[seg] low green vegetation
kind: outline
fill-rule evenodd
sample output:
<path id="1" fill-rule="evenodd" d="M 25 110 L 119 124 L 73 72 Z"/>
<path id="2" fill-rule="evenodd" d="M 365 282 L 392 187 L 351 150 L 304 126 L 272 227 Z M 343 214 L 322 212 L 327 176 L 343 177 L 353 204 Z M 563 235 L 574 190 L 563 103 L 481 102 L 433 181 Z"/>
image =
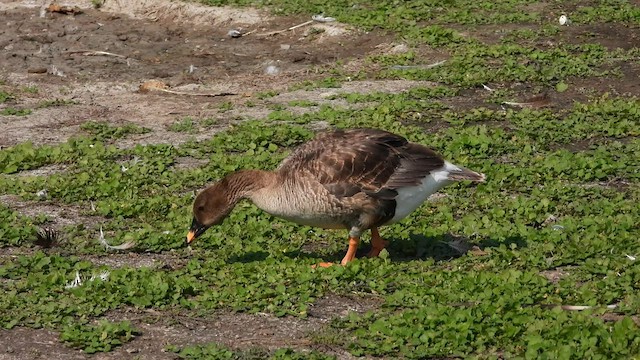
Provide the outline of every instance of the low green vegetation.
<path id="1" fill-rule="evenodd" d="M 72 105 L 76 104 L 76 102 L 72 100 L 62 99 L 55 99 L 51 100 L 47 100 L 43 101 L 37 105 L 37 108 L 41 108 L 58 107 Z"/>
<path id="2" fill-rule="evenodd" d="M 288 101 L 288 106 L 310 107 L 317 106 L 319 105 L 315 102 L 308 100 L 294 100 L 289 102 Z"/>
<path id="3" fill-rule="evenodd" d="M 223 103 L 219 105 L 219 109 L 220 113 L 224 113 L 233 110 L 234 106 L 235 105 L 231 102 L 223 102 Z"/>
<path id="4" fill-rule="evenodd" d="M 549 13 L 562 5 L 551 2 L 533 10 L 526 1 L 426 3 L 295 1 L 268 1 L 267 6 L 282 13 L 323 13 L 362 28 L 392 31 L 414 49 L 402 54 L 370 55 L 363 70 L 330 69 L 325 79 L 301 82 L 289 91 L 339 87 L 349 79 L 401 79 L 434 81 L 438 86 L 418 86 L 403 92 L 341 93 L 333 97 L 346 100 L 347 108 L 301 100 L 277 105 L 266 118 L 240 122 L 203 141 L 190 140 L 180 145 L 156 144 L 119 149 L 117 140 L 152 131 L 132 124 L 111 124 L 98 120 L 81 125 L 82 134 L 58 145 L 37 146 L 27 142 L 0 150 L 0 194 L 40 205 L 39 191 L 47 189 L 47 204 L 74 209 L 96 222 L 59 226 L 59 245 L 51 249 L 39 249 L 33 244 L 38 227 L 50 224 L 46 217 L 22 215 L 8 205 L 0 205 L 0 248 L 12 248 L 18 256 L 0 256 L 0 325 L 6 329 L 18 326 L 55 328 L 63 342 L 88 353 L 106 351 L 131 340 L 141 331 L 128 322 L 95 322 L 115 310 L 142 309 L 207 318 L 219 311 L 266 313 L 278 317 L 309 318 L 320 299 L 337 296 L 380 304 L 369 311 L 338 317 L 309 337 L 317 352 L 291 350 L 233 349 L 215 343 L 192 346 L 168 345 L 167 349 L 184 359 L 328 359 L 333 357 L 320 351 L 324 346 L 360 356 L 415 359 L 436 358 L 628 359 L 640 356 L 640 259 L 640 101 L 637 97 L 596 90 L 573 101 L 538 109 L 502 108 L 497 105 L 516 97 L 519 84 L 557 97 L 576 93 L 577 79 L 621 80 L 620 63 L 637 61 L 639 49 L 613 50 L 599 43 L 574 44 L 563 35 L 564 28 L 543 23 Z M 432 147 L 452 161 L 485 173 L 488 181 L 475 187 L 460 183 L 442 190 L 443 197 L 429 201 L 403 222 L 383 228 L 382 235 L 392 242 L 379 259 L 359 259 L 345 267 L 314 269 L 310 266 L 322 261 L 339 261 L 346 248 L 346 233 L 300 226 L 271 217 L 247 202 L 240 203 L 224 223 L 209 230 L 187 250 L 183 242 L 190 223 L 193 192 L 231 172 L 247 168 L 274 169 L 296 146 L 312 138 L 318 120 L 333 128 L 374 127 L 392 131 Z M 136 242 L 131 251 L 170 257 L 176 264 L 105 266 L 88 260 L 98 255 L 109 256 L 98 240 L 100 226 L 110 244 Z M 638 8 L 625 1 L 607 1 L 577 9 L 574 22 L 616 21 L 635 27 Z M 494 42 L 483 42 L 476 31 L 462 35 L 459 27 L 507 24 L 518 24 Z M 217 124 L 216 120 L 183 118 L 167 128 L 172 131 L 189 133 Z M 435 47 L 448 54 L 446 62 L 436 66 L 420 52 Z M 39 176 L 23 173 L 54 164 L 64 164 L 65 172 Z M 181 158 L 204 160 L 199 168 L 178 168 Z M 252 1 L 208 1 L 212 5 L 253 5 Z M 279 92 L 258 93 L 256 103 L 266 103 Z M 0 92 L 0 103 L 16 101 L 12 92 Z M 583 311 L 564 311 L 559 305 L 589 306 Z M 486 84 L 496 89 L 483 98 L 479 93 Z M 222 103 L 220 112 L 236 111 L 232 103 Z M 290 110 L 294 106 L 310 107 L 303 115 Z M 554 36 L 564 40 L 540 46 Z"/>
<path id="5" fill-rule="evenodd" d="M 61 162 L 71 167 L 67 172 L 43 177 L 0 177 L 2 191 L 35 201 L 37 190 L 46 188 L 50 197 L 61 205 L 95 206 L 94 214 L 107 218 L 103 226 L 113 244 L 134 240 L 140 250 L 158 252 L 173 251 L 188 257 L 185 266 L 172 270 L 124 268 L 110 270 L 109 280 L 89 282 L 77 288 L 64 289 L 78 271 L 85 279 L 106 269 L 77 258 L 39 252 L 0 266 L 4 295 L 0 304 L 0 322 L 8 328 L 18 325 L 56 327 L 125 307 L 206 312 L 221 309 L 304 317 L 316 299 L 333 294 L 358 294 L 380 298 L 384 305 L 376 311 L 333 322 L 331 340 L 357 354 L 416 357 L 499 353 L 561 356 L 569 351 L 579 357 L 589 357 L 592 351 L 608 356 L 639 353 L 640 344 L 632 334 L 639 329 L 623 316 L 637 316 L 640 268 L 628 256 L 640 254 L 636 221 L 638 217 L 640 146 L 637 136 L 640 113 L 636 99 L 604 98 L 558 113 L 531 110 L 500 112 L 483 109 L 454 112 L 438 101 L 448 92 L 416 89 L 403 94 L 374 94 L 365 100 L 372 105 L 356 110 L 326 108 L 295 117 L 296 124 L 274 126 L 270 121 L 247 121 L 206 141 L 187 143 L 181 146 L 153 145 L 122 149 L 103 144 L 105 134 L 123 133 L 105 128 L 88 138 L 77 138 L 59 146 L 35 147 L 25 144 L 1 151 L 5 174 Z M 246 202 L 239 205 L 224 224 L 211 230 L 194 244 L 196 250 L 186 254 L 182 240 L 190 222 L 191 192 L 231 171 L 246 168 L 274 168 L 290 149 L 314 136 L 305 126 L 319 117 L 337 127 L 372 126 L 399 132 L 412 140 L 430 144 L 452 160 L 486 173 L 490 181 L 473 189 L 460 184 L 446 189 L 447 198 L 427 203 L 405 222 L 385 228 L 383 235 L 392 240 L 388 257 L 360 260 L 346 267 L 315 270 L 310 266 L 321 260 L 338 260 L 345 248 L 344 233 L 303 227 L 273 219 Z M 102 252 L 95 229 L 68 225 L 63 230 L 62 247 L 78 255 Z M 28 219 L 4 209 L 13 222 L 4 229 L 3 246 L 30 246 L 35 227 Z M 449 233 L 484 249 L 484 256 L 461 255 L 447 245 Z M 210 159 L 208 164 L 196 169 L 171 170 L 176 158 L 185 156 Z M 569 313 L 545 307 L 549 304 L 595 305 L 595 309 L 584 313 Z M 600 305 L 616 304 L 620 320 L 611 325 L 602 319 Z M 555 283 L 540 273 L 565 269 L 567 275 Z M 421 110 L 433 115 L 427 123 L 410 114 Z M 431 121 L 444 124 L 438 132 L 424 132 Z M 316 242 L 326 244 L 309 253 L 301 249 Z M 592 144 L 575 150 L 570 147 L 581 141 Z M 438 108 L 439 117 L 428 111 Z"/>
<path id="6" fill-rule="evenodd" d="M 151 130 L 134 124 L 127 124 L 123 126 L 112 126 L 103 121 L 91 121 L 84 123 L 81 127 L 81 129 L 91 134 L 93 139 L 99 141 L 119 139 L 132 134 L 142 134 L 147 133 Z"/>
<path id="7" fill-rule="evenodd" d="M 168 126 L 168 130 L 175 132 L 179 132 L 194 133 L 196 132 L 197 123 L 194 119 L 187 117 Z"/>
<path id="8" fill-rule="evenodd" d="M 22 91 L 26 93 L 35 94 L 39 93 L 40 90 L 39 89 L 37 86 L 27 86 L 22 88 Z"/>
<path id="9" fill-rule="evenodd" d="M 32 113 L 32 109 L 22 109 L 10 107 L 3 108 L 5 109 L 0 110 L 0 115 L 5 116 L 26 116 Z"/>
<path id="10" fill-rule="evenodd" d="M 63 327 L 60 335 L 60 339 L 65 342 L 74 347 L 82 349 L 86 353 L 90 354 L 98 352 L 106 352 L 110 351 L 115 347 L 131 340 L 141 333 L 130 325 L 129 321 L 114 323 L 104 320 L 95 326 L 89 325 L 80 325 L 74 324 Z"/>
<path id="11" fill-rule="evenodd" d="M 297 352 L 291 349 L 284 348 L 278 350 L 271 354 L 267 351 L 259 349 L 252 349 L 244 351 L 234 351 L 224 347 L 214 344 L 210 344 L 202 346 L 193 346 L 180 349 L 176 347 L 172 346 L 168 349 L 176 352 L 179 359 L 199 359 L 222 360 L 234 360 L 238 359 L 249 360 L 261 360 L 265 359 L 274 360 L 330 360 L 336 359 L 336 356 L 328 356 L 314 351 L 308 352 Z"/>
<path id="12" fill-rule="evenodd" d="M 14 99 L 14 97 L 11 93 L 4 91 L 0 91 L 0 103 L 3 103 L 8 101 Z"/>
<path id="13" fill-rule="evenodd" d="M 189 117 L 186 117 L 167 126 L 168 130 L 173 132 L 193 134 L 197 133 L 199 130 L 204 129 L 210 128 L 218 124 L 218 120 L 212 118 L 208 118 L 200 120 Z M 224 105 L 220 107 L 220 112 L 225 112 L 229 111 L 233 108 L 232 105 Z M 227 104 L 232 104 L 230 103 L 224 103 Z"/>

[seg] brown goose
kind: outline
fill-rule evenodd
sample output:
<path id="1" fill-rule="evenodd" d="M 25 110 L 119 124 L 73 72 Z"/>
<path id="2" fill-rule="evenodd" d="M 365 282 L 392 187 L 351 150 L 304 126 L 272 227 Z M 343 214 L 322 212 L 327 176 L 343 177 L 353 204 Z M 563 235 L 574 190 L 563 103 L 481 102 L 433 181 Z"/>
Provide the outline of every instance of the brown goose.
<path id="1" fill-rule="evenodd" d="M 256 206 L 273 215 L 300 224 L 326 228 L 344 228 L 349 230 L 349 248 L 341 262 L 342 266 L 354 259 L 361 234 L 369 228 L 372 233 L 372 248 L 368 256 L 377 256 L 388 243 L 379 236 L 378 227 L 399 221 L 416 209 L 432 194 L 454 181 L 468 180 L 483 183 L 485 175 L 452 164 L 425 146 L 409 142 L 399 135 L 375 129 L 354 129 L 328 132 L 320 134 L 314 139 L 302 145 L 283 161 L 275 171 L 243 170 L 232 173 L 199 193 L 194 202 L 192 224 L 186 240 L 188 244 L 210 227 L 221 223 L 238 201 L 244 198 L 250 199 Z M 325 267 L 332 263 L 320 263 Z"/>

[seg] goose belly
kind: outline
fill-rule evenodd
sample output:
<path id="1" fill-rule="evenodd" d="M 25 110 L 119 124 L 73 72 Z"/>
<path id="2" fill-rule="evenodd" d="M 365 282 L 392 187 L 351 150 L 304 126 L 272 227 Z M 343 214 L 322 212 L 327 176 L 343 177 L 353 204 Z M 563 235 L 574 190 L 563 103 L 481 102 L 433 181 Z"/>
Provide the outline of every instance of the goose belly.
<path id="1" fill-rule="evenodd" d="M 449 172 L 444 168 L 441 170 L 437 170 L 433 171 L 423 179 L 420 185 L 409 187 L 405 187 L 396 189 L 398 195 L 395 197 L 396 205 L 394 217 L 385 224 L 391 224 L 400 221 L 414 211 L 431 195 L 435 193 L 443 187 L 454 182 L 447 179 Z"/>
<path id="2" fill-rule="evenodd" d="M 302 225 L 331 229 L 338 229 L 345 228 L 345 218 L 349 215 L 346 209 L 333 201 L 325 194 L 292 187 L 287 189 L 280 189 L 266 193 L 258 191 L 251 195 L 251 199 L 254 204 L 271 215 Z"/>
<path id="3" fill-rule="evenodd" d="M 271 214 L 281 218 L 298 224 L 303 225 L 327 229 L 342 229 L 346 228 L 344 223 L 344 219 L 337 217 L 325 214 L 314 214 L 306 216 L 303 214 L 289 215 L 291 214 Z"/>

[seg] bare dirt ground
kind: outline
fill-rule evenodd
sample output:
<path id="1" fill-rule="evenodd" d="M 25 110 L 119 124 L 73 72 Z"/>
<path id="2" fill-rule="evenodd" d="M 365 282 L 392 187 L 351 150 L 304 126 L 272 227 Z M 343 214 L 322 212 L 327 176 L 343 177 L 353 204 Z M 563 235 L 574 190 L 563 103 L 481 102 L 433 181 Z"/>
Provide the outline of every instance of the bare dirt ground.
<path id="1" fill-rule="evenodd" d="M 15 328 L 9 331 L 0 329 L 0 360 L 18 359 L 22 360 L 39 359 L 120 359 L 131 358 L 152 360 L 159 359 L 175 359 L 176 355 L 165 350 L 166 345 L 183 346 L 197 344 L 215 343 L 238 349 L 258 348 L 275 350 L 284 347 L 303 349 L 314 349 L 321 345 L 314 344 L 308 337 L 308 333 L 319 330 L 335 316 L 343 316 L 350 312 L 364 312 L 373 308 L 377 305 L 375 300 L 354 299 L 337 296 L 329 296 L 315 304 L 308 319 L 279 318 L 266 314 L 250 314 L 218 312 L 205 318 L 190 316 L 186 314 L 153 311 L 123 310 L 110 313 L 104 318 L 115 321 L 129 320 L 142 332 L 141 336 L 108 353 L 100 353 L 90 356 L 79 351 L 64 346 L 59 342 L 57 332 L 45 329 Z M 341 349 L 322 347 L 322 352 L 333 355 L 341 359 L 349 359 L 353 358 L 350 354 Z"/>
<path id="2" fill-rule="evenodd" d="M 48 12 L 41 7 L 24 7 L 22 2 L 0 4 L 4 24 L 0 36 L 1 68 L 5 82 L 22 86 L 37 86 L 39 91 L 21 106 L 35 106 L 45 98 L 65 99 L 73 104 L 65 106 L 41 108 L 27 120 L 23 118 L 3 118 L 0 146 L 8 146 L 28 140 L 38 144 L 62 142 L 78 132 L 79 125 L 89 120 L 101 119 L 116 124 L 131 122 L 153 129 L 149 133 L 130 140 L 135 143 L 171 142 L 178 143 L 189 136 L 168 132 L 166 127 L 178 118 L 216 118 L 223 127 L 236 117 L 261 117 L 267 110 L 259 108 L 249 111 L 237 110 L 220 115 L 219 104 L 226 102 L 240 105 L 256 93 L 269 90 L 280 91 L 292 84 L 317 77 L 316 73 L 324 66 L 345 58 L 360 58 L 388 39 L 380 34 L 359 32 L 342 25 L 315 24 L 269 36 L 268 34 L 305 22 L 306 18 L 270 18 L 254 10 L 241 10 L 218 9 L 216 13 L 191 5 L 181 12 L 170 2 L 165 9 L 156 2 L 136 3 L 128 7 L 123 0 L 100 10 L 91 9 L 89 1 L 81 4 L 81 14 L 69 15 Z M 233 93 L 239 95 L 219 97 L 185 96 L 138 92 L 139 86 L 149 80 L 160 80 L 173 90 L 194 93 Z M 227 34 L 230 28 L 253 32 L 249 35 L 231 39 Z M 209 131 L 196 134 L 197 139 L 207 138 L 216 131 L 215 127 Z M 119 10 L 136 14 L 138 18 L 132 18 L 125 13 L 108 11 Z M 104 51 L 112 54 L 91 55 L 91 51 Z M 173 12 L 182 15 L 162 16 Z M 268 74 L 268 68 L 277 75 Z"/>
<path id="3" fill-rule="evenodd" d="M 115 125 L 132 123 L 152 129 L 149 133 L 131 136 L 119 142 L 119 146 L 155 143 L 181 143 L 190 138 L 205 139 L 235 121 L 263 117 L 271 111 L 255 97 L 259 92 L 274 91 L 281 93 L 269 99 L 269 104 L 285 104 L 293 100 L 305 100 L 342 106 L 346 104 L 329 98 L 337 92 L 401 91 L 431 83 L 408 81 L 363 81 L 344 84 L 342 89 L 286 90 L 290 85 L 323 77 L 323 69 L 341 59 L 347 68 L 358 68 L 368 54 L 399 51 L 390 36 L 375 32 L 367 33 L 339 24 L 314 24 L 275 34 L 269 34 L 309 21 L 302 17 L 273 17 L 253 9 L 205 8 L 196 5 L 147 0 L 114 0 L 95 10 L 89 0 L 65 2 L 79 10 L 74 14 L 50 13 L 46 9 L 50 2 L 27 0 L 0 0 L 0 81 L 15 89 L 38 89 L 21 93 L 19 102 L 10 106 L 36 110 L 28 117 L 0 116 L 0 149 L 30 140 L 37 145 L 63 142 L 82 131 L 79 126 L 90 120 L 107 121 Z M 321 328 L 333 317 L 346 315 L 349 311 L 364 312 L 378 306 L 376 299 L 358 300 L 328 295 L 317 302 L 309 312 L 309 319 L 278 318 L 268 315 L 219 313 L 206 320 L 191 317 L 187 314 L 122 311 L 107 316 L 119 320 L 131 320 L 144 334 L 110 353 L 93 355 L 94 359 L 172 359 L 175 355 L 163 351 L 166 344 L 185 345 L 213 342 L 241 349 L 253 347 L 271 348 L 290 347 L 312 349 L 308 334 Z M 0 359 L 86 359 L 88 355 L 61 345 L 54 331 L 16 328 L 11 330 L 0 330 Z M 554 107 L 565 107 L 586 96 L 591 92 L 609 91 L 619 94 L 640 94 L 639 71 L 637 64 L 625 64 L 621 70 L 629 81 L 613 81 L 609 79 L 587 79 L 563 94 L 553 94 Z M 601 27 L 567 31 L 566 38 L 578 42 L 589 33 L 589 41 L 622 48 L 637 46 L 640 30 L 598 25 Z M 45 213 L 58 225 L 96 222 L 80 208 L 61 209 L 52 204 L 41 203 L 36 207 L 6 196 L 0 199 L 19 211 Z M 195 134 L 168 131 L 168 126 L 185 117 L 215 119 L 215 125 Z M 135 254 L 135 260 L 124 256 L 95 257 L 90 259 L 98 264 L 156 266 L 156 255 Z M 232 93 L 237 95 L 211 97 L 138 92 L 140 85 L 150 80 L 160 80 L 172 90 L 201 94 Z M 484 89 L 466 92 L 448 104 L 458 110 L 482 105 L 489 95 Z M 498 30 L 479 28 L 472 34 L 486 42 L 497 42 L 500 36 Z M 250 35 L 232 39 L 227 34 L 230 29 L 241 29 Z M 352 357 L 343 350 L 322 348 L 344 360 Z M 64 99 L 65 106 L 40 106 L 45 100 Z M 423 56 L 431 56 L 436 63 L 445 56 L 430 48 Z M 54 167 L 37 170 L 47 173 L 60 172 L 66 169 Z M 220 111 L 220 105 L 228 101 L 233 105 L 231 111 Z M 2 257 L 16 256 L 11 250 L 4 250 Z M 525 97 L 530 89 L 515 86 Z M 250 99 L 259 106 L 245 106 Z M 172 263 L 179 265 L 183 259 L 171 259 Z M 563 273 L 549 275 L 559 279 Z"/>
<path id="4" fill-rule="evenodd" d="M 151 132 L 129 138 L 117 145 L 128 146 L 139 143 L 180 143 L 194 136 L 167 130 L 169 125 L 184 117 L 217 119 L 215 126 L 195 135 L 196 139 L 205 139 L 232 121 L 265 116 L 270 111 L 266 106 L 244 107 L 244 102 L 261 91 L 285 92 L 289 85 L 318 78 L 323 67 L 341 59 L 360 59 L 390 39 L 385 35 L 360 32 L 340 24 L 316 24 L 274 35 L 266 35 L 305 22 L 306 18 L 274 18 L 253 9 L 204 8 L 196 5 L 154 1 L 109 1 L 99 10 L 92 8 L 90 1 L 65 2 L 80 11 L 70 15 L 47 12 L 48 2 L 4 1 L 0 3 L 0 75 L 3 82 L 14 89 L 37 88 L 37 92 L 25 92 L 12 107 L 36 109 L 29 117 L 5 116 L 0 119 L 0 148 L 31 140 L 36 145 L 59 143 L 81 132 L 80 125 L 91 120 L 107 121 L 115 125 L 131 123 L 150 128 Z M 144 333 L 136 339 L 109 353 L 90 356 L 94 359 L 172 359 L 176 356 L 163 350 L 168 343 L 180 346 L 215 342 L 235 348 L 311 348 L 308 333 L 318 330 L 333 317 L 346 315 L 350 311 L 366 311 L 376 306 L 376 302 L 328 296 L 315 304 L 308 319 L 278 318 L 264 314 L 218 313 L 205 320 L 183 314 L 125 311 L 109 314 L 108 318 L 130 321 Z M 60 344 L 57 332 L 44 329 L 15 328 L 0 331 L 0 359 L 85 359 L 89 355 Z M 97 222 L 92 217 L 83 215 L 86 209 L 61 207 L 43 202 L 34 207 L 9 195 L 0 200 L 25 213 L 46 213 L 56 225 Z M 157 255 L 135 254 L 134 259 L 127 255 L 89 258 L 93 262 L 117 267 L 122 265 L 157 266 Z M 138 92 L 139 86 L 149 80 L 160 80 L 172 90 L 194 93 L 233 93 L 238 95 L 211 97 Z M 271 103 L 285 104 L 293 100 L 312 100 L 322 104 L 335 90 L 286 92 L 271 99 Z M 349 88 L 361 91 L 403 91 L 418 84 L 414 82 L 398 81 L 389 83 L 366 82 L 350 84 Z M 63 99 L 68 105 L 39 108 L 38 104 L 50 99 Z M 248 36 L 230 38 L 227 34 L 230 28 L 253 32 Z M 342 358 L 351 358 L 344 350 L 321 349 Z M 219 104 L 231 101 L 234 110 L 219 112 Z M 160 263 L 173 263 L 180 267 L 182 259 L 161 259 Z M 53 167 L 39 170 L 48 173 L 62 172 L 66 169 Z M 20 254 L 7 249 L 1 256 L 8 259 Z M 275 66 L 276 76 L 266 73 L 269 66 Z M 96 54 L 91 51 L 103 51 L 111 54 Z"/>

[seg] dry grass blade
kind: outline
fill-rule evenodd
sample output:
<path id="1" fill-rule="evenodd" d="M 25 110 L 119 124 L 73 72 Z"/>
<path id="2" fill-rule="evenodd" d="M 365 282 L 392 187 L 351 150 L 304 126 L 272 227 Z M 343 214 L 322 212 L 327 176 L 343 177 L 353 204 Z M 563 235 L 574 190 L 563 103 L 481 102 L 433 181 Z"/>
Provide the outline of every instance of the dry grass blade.
<path id="1" fill-rule="evenodd" d="M 540 94 L 533 97 L 523 102 L 503 102 L 504 105 L 513 106 L 523 108 L 539 108 L 547 106 L 551 104 L 548 94 L 544 93 L 545 94 Z"/>
<path id="2" fill-rule="evenodd" d="M 614 304 L 604 306 L 598 305 L 594 306 L 578 305 L 569 305 L 547 304 L 543 304 L 542 307 L 549 308 L 554 308 L 559 307 L 563 310 L 570 311 L 582 311 L 590 309 L 599 308 L 604 308 L 610 310 L 616 309 L 618 305 Z"/>
<path id="3" fill-rule="evenodd" d="M 127 58 L 127 56 L 122 55 L 104 51 L 92 50 L 79 50 L 75 51 L 68 51 L 67 54 L 78 54 L 86 56 L 111 56 L 121 58 Z"/>
<path id="4" fill-rule="evenodd" d="M 85 283 L 86 277 L 83 279 L 80 274 L 79 271 L 76 271 L 74 280 L 73 280 L 65 285 L 65 288 L 68 289 L 76 288 L 81 286 Z M 98 274 L 95 274 L 91 276 L 88 280 L 90 282 L 97 281 L 95 280 L 99 279 L 103 281 L 105 281 L 109 280 L 110 272 L 105 270 Z"/>
<path id="5" fill-rule="evenodd" d="M 52 228 L 40 228 L 37 232 L 36 236 L 35 244 L 44 248 L 50 248 L 57 245 L 58 239 L 58 234 L 56 230 Z"/>
<path id="6" fill-rule="evenodd" d="M 337 20 L 333 17 L 329 17 L 322 15 L 324 14 L 319 14 L 317 15 L 313 15 L 312 18 L 315 21 L 323 23 L 336 21 Z"/>
<path id="7" fill-rule="evenodd" d="M 584 305 L 573 305 L 551 304 L 533 304 L 528 306 L 539 306 L 542 308 L 550 309 L 557 308 L 568 311 L 582 311 L 592 309 L 601 309 L 614 310 L 619 306 L 617 304 L 603 305 L 588 306 Z M 458 307 L 471 307 L 476 306 L 480 304 L 480 302 L 463 302 L 459 303 L 450 303 L 449 306 Z"/>
<path id="8" fill-rule="evenodd" d="M 249 35 L 255 32 L 256 31 L 255 29 L 250 31 L 249 31 L 245 33 L 242 33 L 241 36 L 242 37 Z"/>
<path id="9" fill-rule="evenodd" d="M 65 288 L 68 289 L 74 288 L 78 287 L 82 285 L 83 281 L 80 275 L 79 271 L 76 271 L 75 277 L 72 281 L 65 285 Z"/>
<path id="10" fill-rule="evenodd" d="M 259 34 L 259 36 L 271 36 L 275 35 L 289 31 L 291 31 L 304 26 L 314 23 L 314 20 L 312 20 L 296 25 L 295 25 L 286 29 L 271 32 L 267 33 Z"/>
<path id="11" fill-rule="evenodd" d="M 113 245 L 108 244 L 104 236 L 104 233 L 102 227 L 100 227 L 100 234 L 99 239 L 98 239 L 101 244 L 105 246 L 106 249 L 111 250 L 126 250 L 131 248 L 135 246 L 136 242 L 132 240 L 127 242 L 120 245 L 113 246 Z"/>
<path id="12" fill-rule="evenodd" d="M 401 70 L 422 69 L 428 69 L 443 65 L 446 61 L 447 60 L 443 60 L 435 63 L 430 64 L 416 65 L 394 65 L 390 67 L 392 69 L 397 70 Z"/>
<path id="13" fill-rule="evenodd" d="M 90 277 L 89 281 L 94 281 L 98 279 L 103 280 L 101 281 L 106 281 L 109 279 L 110 273 L 110 272 L 105 270 L 98 274 L 95 274 Z"/>
<path id="14" fill-rule="evenodd" d="M 156 80 L 149 80 L 140 85 L 139 92 L 144 93 L 155 91 L 173 94 L 177 95 L 200 96 L 210 97 L 229 96 L 238 95 L 235 93 L 228 92 L 214 93 L 193 93 L 177 91 L 169 90 L 166 84 L 160 81 Z"/>
<path id="15" fill-rule="evenodd" d="M 61 77 L 66 77 L 66 76 L 63 71 L 59 70 L 56 66 L 52 64 L 47 69 L 46 73 L 49 74 Z"/>

